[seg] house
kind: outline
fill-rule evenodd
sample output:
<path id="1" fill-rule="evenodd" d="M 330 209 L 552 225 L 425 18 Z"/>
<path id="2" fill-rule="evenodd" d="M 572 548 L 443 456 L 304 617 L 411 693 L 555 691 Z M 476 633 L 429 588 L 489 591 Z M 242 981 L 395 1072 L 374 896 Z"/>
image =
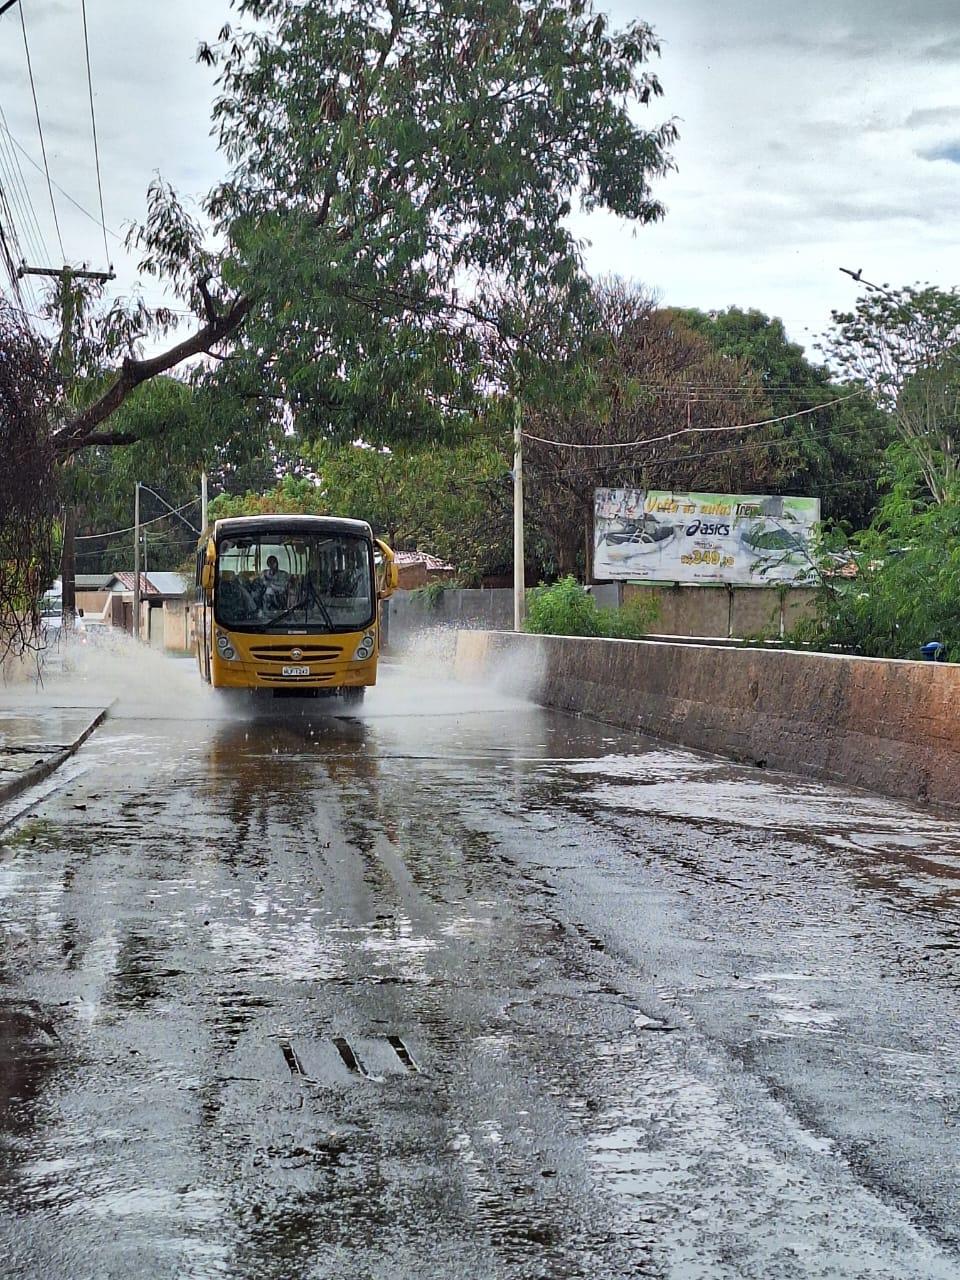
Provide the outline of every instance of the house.
<path id="1" fill-rule="evenodd" d="M 192 593 L 192 586 L 179 572 L 151 571 L 140 575 L 141 619 L 140 638 L 156 649 L 183 651 L 190 648 L 189 629 L 189 598 Z M 77 574 L 75 579 L 77 608 L 83 610 L 87 623 L 100 623 L 133 633 L 133 610 L 134 574 L 128 570 L 108 574 Z"/>
<path id="2" fill-rule="evenodd" d="M 140 640 L 159 650 L 185 651 L 190 648 L 189 629 L 189 607 L 190 585 L 182 574 L 166 571 L 152 571 L 140 574 Z M 133 633 L 133 598 L 135 578 L 132 571 L 120 571 L 110 575 L 109 594 L 122 602 L 122 627 Z"/>
<path id="3" fill-rule="evenodd" d="M 400 589 L 409 590 L 424 587 L 430 582 L 450 580 L 456 576 L 456 568 L 431 554 L 423 551 L 395 551 L 394 556 L 398 571 L 398 585 Z"/>

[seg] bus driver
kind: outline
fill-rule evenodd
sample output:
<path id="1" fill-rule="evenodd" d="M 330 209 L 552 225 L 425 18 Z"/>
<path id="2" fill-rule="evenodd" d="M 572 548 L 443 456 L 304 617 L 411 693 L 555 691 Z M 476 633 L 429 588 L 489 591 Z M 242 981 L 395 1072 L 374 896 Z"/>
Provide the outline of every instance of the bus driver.
<path id="1" fill-rule="evenodd" d="M 285 604 L 289 579 L 289 574 L 285 571 L 280 569 L 277 557 L 271 554 L 267 557 L 266 565 L 261 575 L 261 580 L 263 604 L 267 607 L 280 608 Z"/>

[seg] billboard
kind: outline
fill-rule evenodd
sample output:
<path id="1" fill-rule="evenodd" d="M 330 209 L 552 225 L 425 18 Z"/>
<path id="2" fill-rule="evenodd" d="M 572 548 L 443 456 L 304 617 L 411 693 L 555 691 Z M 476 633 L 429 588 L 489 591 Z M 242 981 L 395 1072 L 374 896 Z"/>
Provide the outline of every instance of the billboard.
<path id="1" fill-rule="evenodd" d="M 594 551 L 594 579 L 696 583 L 718 582 L 759 586 L 809 580 L 812 575 L 811 541 L 820 517 L 820 499 L 802 497 L 692 493 L 605 488 L 595 490 Z"/>

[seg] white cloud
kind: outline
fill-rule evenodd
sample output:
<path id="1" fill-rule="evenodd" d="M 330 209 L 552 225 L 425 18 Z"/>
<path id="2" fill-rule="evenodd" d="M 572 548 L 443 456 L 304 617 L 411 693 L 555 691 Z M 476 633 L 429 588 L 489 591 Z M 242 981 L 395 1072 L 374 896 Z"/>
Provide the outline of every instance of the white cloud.
<path id="1" fill-rule="evenodd" d="M 862 267 L 867 278 L 900 282 L 927 280 L 949 285 L 960 279 L 960 249 L 954 243 L 953 226 L 960 173 L 949 152 L 960 137 L 956 0 L 809 0 L 802 5 L 763 0 L 616 0 L 608 5 L 616 22 L 642 17 L 656 28 L 664 47 L 657 69 L 666 93 L 642 114 L 651 124 L 673 114 L 679 118 L 678 171 L 658 185 L 669 212 L 664 224 L 636 231 L 602 215 L 576 223 L 593 241 L 588 260 L 597 271 L 617 271 L 655 287 L 667 302 L 708 308 L 736 303 L 782 315 L 792 336 L 805 342 L 827 325 L 831 308 L 848 308 L 856 291 L 839 266 Z M 226 0 L 169 0 L 155 5 L 100 0 L 88 6 L 107 222 L 115 231 L 144 216 L 146 186 L 157 169 L 186 195 L 201 196 L 224 171 L 209 132 L 211 72 L 194 62 L 198 41 L 214 37 L 230 11 Z M 98 212 L 78 5 L 63 0 L 32 0 L 26 12 L 52 176 L 91 212 Z M 0 99 L 13 133 L 38 161 L 39 149 L 15 8 L 0 19 Z M 65 250 L 71 261 L 101 265 L 105 251 L 95 224 L 58 196 Z M 50 261 L 59 259 L 44 179 L 24 161 L 24 169 Z M 129 289 L 136 276 L 135 262 L 112 239 L 109 245 L 121 288 Z"/>
<path id="2" fill-rule="evenodd" d="M 952 152 L 960 135 L 960 102 L 956 89 L 960 52 L 954 0 L 918 0 L 906 10 L 897 0 L 812 0 L 801 6 L 749 0 L 719 5 L 709 0 L 621 0 L 610 7 L 617 21 L 643 17 L 662 40 L 663 54 L 657 67 L 666 95 L 642 114 L 651 123 L 669 113 L 679 116 L 678 172 L 659 185 L 669 211 L 665 222 L 631 237 L 628 230 L 598 216 L 580 225 L 594 241 L 587 260 L 596 270 L 616 270 L 654 286 L 666 302 L 705 307 L 754 306 L 783 317 L 791 336 L 807 343 L 828 325 L 830 310 L 848 308 L 855 295 L 853 283 L 839 273 L 839 266 L 863 267 L 866 278 L 907 283 L 926 279 L 948 286 L 960 281 L 960 254 L 952 233 L 959 177 Z"/>

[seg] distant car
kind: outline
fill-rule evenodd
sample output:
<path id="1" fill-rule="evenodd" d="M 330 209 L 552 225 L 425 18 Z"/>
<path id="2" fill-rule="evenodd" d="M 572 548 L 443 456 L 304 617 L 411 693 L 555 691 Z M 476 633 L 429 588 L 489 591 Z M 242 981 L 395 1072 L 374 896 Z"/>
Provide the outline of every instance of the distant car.
<path id="1" fill-rule="evenodd" d="M 63 635 L 62 610 L 62 597 L 46 596 L 41 604 L 40 623 L 40 632 L 45 647 L 56 646 Z M 87 642 L 87 626 L 82 609 L 77 611 L 74 620 L 72 639 L 83 643 Z"/>
<path id="2" fill-rule="evenodd" d="M 41 600 L 40 615 L 40 631 L 45 645 L 54 644 L 58 641 L 62 625 L 62 597 L 49 594 Z"/>

